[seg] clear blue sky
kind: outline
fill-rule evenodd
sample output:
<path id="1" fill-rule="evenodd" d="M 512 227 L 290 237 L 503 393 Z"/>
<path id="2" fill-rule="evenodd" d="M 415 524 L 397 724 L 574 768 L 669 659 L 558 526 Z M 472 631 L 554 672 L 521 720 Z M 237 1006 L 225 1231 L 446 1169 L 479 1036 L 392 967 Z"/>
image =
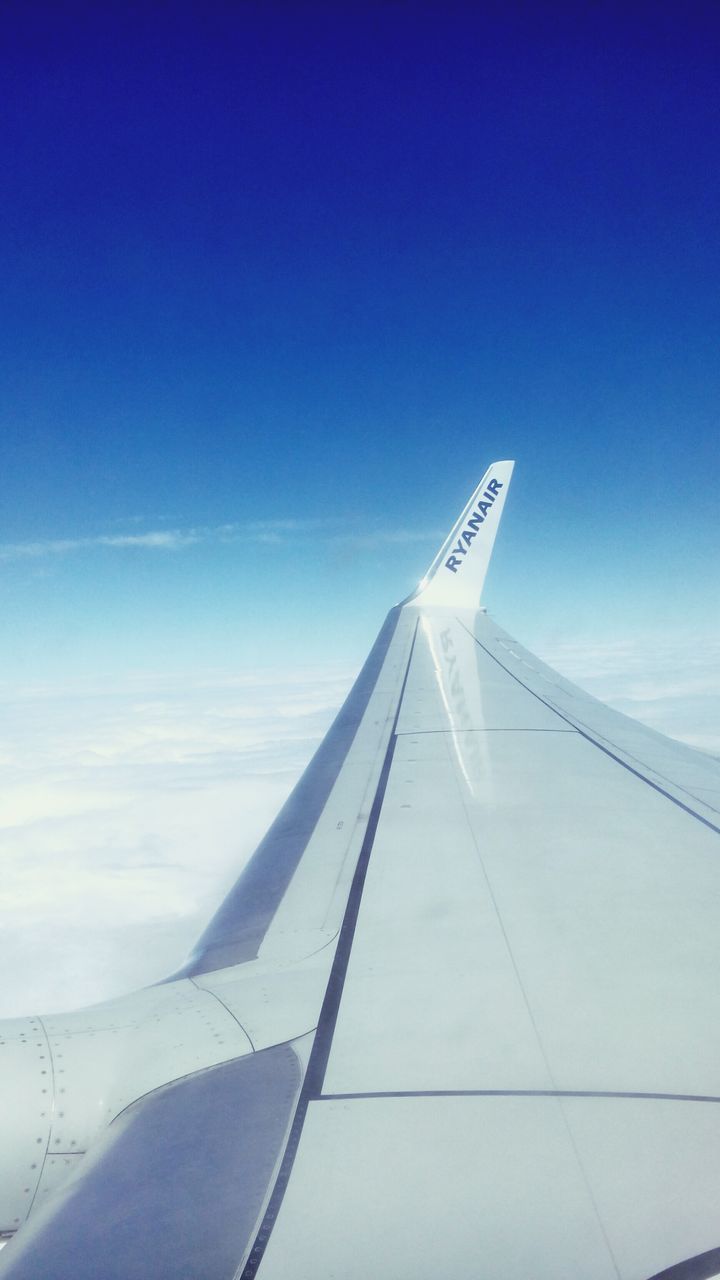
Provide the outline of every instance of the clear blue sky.
<path id="1" fill-rule="evenodd" d="M 361 659 L 388 606 L 412 588 L 487 462 L 500 456 L 519 462 L 488 588 L 490 609 L 525 640 L 601 628 L 709 630 L 717 619 L 717 528 L 720 299 L 720 15 L 714 5 L 150 4 L 10 7 L 3 12 L 0 64 L 3 103 L 0 261 L 2 342 L 0 588 L 4 602 L 0 658 L 10 681 L 110 670 Z"/>

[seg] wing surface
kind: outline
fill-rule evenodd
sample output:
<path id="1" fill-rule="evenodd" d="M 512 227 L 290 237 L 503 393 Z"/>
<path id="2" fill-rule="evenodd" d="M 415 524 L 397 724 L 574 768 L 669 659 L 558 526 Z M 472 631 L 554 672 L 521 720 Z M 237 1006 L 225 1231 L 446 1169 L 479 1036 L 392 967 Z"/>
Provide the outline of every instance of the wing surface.
<path id="1" fill-rule="evenodd" d="M 709 1277 L 720 1273 L 720 875 L 718 763 L 606 708 L 525 651 L 477 605 L 494 529 L 488 477 L 506 488 L 511 464 L 494 464 L 416 594 L 392 611 L 349 700 L 298 787 L 183 971 L 167 984 L 217 1002 L 244 1032 L 254 1049 L 148 1091 L 113 1121 L 78 1175 L 39 1209 L 6 1252 L 0 1272 L 15 1277 L 159 1276 L 277 1280 L 483 1276 L 493 1280 L 637 1280 Z M 466 557 L 452 551 L 467 529 Z"/>

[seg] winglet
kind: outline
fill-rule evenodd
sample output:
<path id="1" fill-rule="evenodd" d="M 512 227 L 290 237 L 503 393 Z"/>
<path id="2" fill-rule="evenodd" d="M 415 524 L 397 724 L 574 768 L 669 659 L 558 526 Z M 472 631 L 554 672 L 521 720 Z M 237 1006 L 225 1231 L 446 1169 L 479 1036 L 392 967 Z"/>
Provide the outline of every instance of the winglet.
<path id="1" fill-rule="evenodd" d="M 477 608 L 479 603 L 501 515 L 514 465 L 513 461 L 500 461 L 491 464 L 458 521 L 411 598 L 421 604 L 446 605 L 461 608 Z"/>

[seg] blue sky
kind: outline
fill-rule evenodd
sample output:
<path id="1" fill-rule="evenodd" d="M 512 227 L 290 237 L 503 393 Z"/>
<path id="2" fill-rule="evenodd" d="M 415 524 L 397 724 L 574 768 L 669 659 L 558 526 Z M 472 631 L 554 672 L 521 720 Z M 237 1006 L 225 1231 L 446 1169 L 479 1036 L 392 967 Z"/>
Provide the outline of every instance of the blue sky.
<path id="1" fill-rule="evenodd" d="M 67 835 L 52 825 L 72 760 L 101 759 L 113 689 L 128 698 L 106 755 L 116 763 L 146 738 L 188 742 L 193 715 L 206 722 L 194 695 L 177 711 L 179 687 L 225 689 L 270 672 L 251 704 L 284 734 L 287 718 L 267 693 L 282 675 L 307 700 L 306 755 L 330 712 L 359 666 L 389 606 L 413 588 L 489 460 L 518 460 L 485 597 L 500 622 L 574 678 L 621 702 L 628 688 L 600 677 L 651 656 L 656 686 L 689 662 L 693 681 L 674 685 L 667 727 L 709 743 L 706 691 L 717 668 L 717 528 L 720 299 L 720 18 L 713 5 L 301 4 L 29 6 L 7 9 L 2 18 L 1 375 L 0 657 L 10 733 L 7 760 L 23 756 L 25 696 L 48 698 L 32 723 L 52 725 L 52 803 L 44 808 L 49 777 L 22 776 L 37 787 L 43 858 Z M 280 751 L 276 803 L 303 764 Z M 74 740 L 92 697 L 99 743 Z M 212 750 L 200 731 L 197 760 Z"/>
<path id="2" fill-rule="evenodd" d="M 518 469 L 489 588 L 489 604 L 530 641 L 553 614 L 557 627 L 652 623 L 681 612 L 699 626 L 712 626 L 712 554 L 717 552 L 720 121 L 717 82 L 719 19 L 712 7 L 317 5 L 186 6 L 32 7 L 5 15 L 0 72 L 4 86 L 2 516 L 5 670 L 10 675 L 162 664 L 282 661 L 289 617 L 300 658 L 316 658 L 319 643 L 344 659 L 359 660 L 388 605 L 411 588 L 488 460 L 517 457 Z M 42 553 L 37 543 L 83 542 L 73 550 Z M 35 543 L 36 555 L 12 555 L 17 543 Z M 140 538 L 115 546 L 95 539 Z"/>

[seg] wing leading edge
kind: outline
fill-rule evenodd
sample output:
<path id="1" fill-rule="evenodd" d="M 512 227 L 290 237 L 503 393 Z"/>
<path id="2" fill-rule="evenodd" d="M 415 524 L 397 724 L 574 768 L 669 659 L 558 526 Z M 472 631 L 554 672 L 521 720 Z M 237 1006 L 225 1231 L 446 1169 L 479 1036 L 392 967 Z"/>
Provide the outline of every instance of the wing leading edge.
<path id="1" fill-rule="evenodd" d="M 538 661 L 476 608 L 512 464 L 491 466 L 416 594 L 392 612 L 347 703 L 292 797 L 183 970 L 140 1010 L 136 996 L 50 1024 L 47 1040 L 56 1069 L 72 1044 L 85 1089 L 101 1083 L 112 1123 L 85 1127 L 84 1154 L 63 1189 L 53 1190 L 54 1133 L 49 1126 L 31 1219 L 0 1259 L 0 1273 L 15 1277 L 167 1276 L 295 1278 L 484 1274 L 499 1280 L 569 1277 L 709 1276 L 720 1270 L 720 998 L 714 978 L 719 962 L 718 764 L 607 709 Z M 122 1089 L 96 1044 L 123 1026 Z M 208 1000 L 220 1019 L 208 1040 Z M 136 1064 L 154 1045 L 152 1073 Z M 73 1122 L 81 1132 L 83 1113 L 78 1089 Z"/>

